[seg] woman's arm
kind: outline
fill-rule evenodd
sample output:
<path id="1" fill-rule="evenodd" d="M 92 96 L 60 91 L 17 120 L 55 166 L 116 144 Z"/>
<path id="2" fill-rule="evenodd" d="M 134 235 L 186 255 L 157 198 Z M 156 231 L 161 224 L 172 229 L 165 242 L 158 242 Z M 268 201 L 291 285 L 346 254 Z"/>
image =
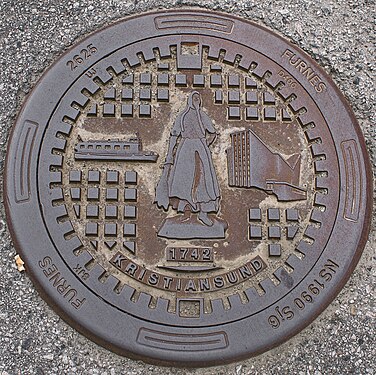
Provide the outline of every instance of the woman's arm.
<path id="1" fill-rule="evenodd" d="M 177 142 L 177 138 L 179 138 L 175 135 L 171 135 L 170 138 L 169 142 L 169 146 L 165 161 L 165 164 L 172 164 L 174 163 L 173 156 L 173 152 Z"/>

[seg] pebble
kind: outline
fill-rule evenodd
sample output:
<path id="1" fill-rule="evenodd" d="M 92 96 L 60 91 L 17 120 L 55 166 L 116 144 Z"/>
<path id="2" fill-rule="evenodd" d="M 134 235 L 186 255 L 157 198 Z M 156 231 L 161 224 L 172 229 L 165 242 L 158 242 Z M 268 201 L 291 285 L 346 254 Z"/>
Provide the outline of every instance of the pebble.
<path id="1" fill-rule="evenodd" d="M 52 354 L 45 354 L 47 355 L 43 355 L 43 358 L 46 360 L 52 361 L 54 359 L 54 355 Z"/>
<path id="2" fill-rule="evenodd" d="M 357 314 L 357 310 L 355 305 L 353 304 L 351 304 L 350 307 L 350 314 L 354 316 Z"/>

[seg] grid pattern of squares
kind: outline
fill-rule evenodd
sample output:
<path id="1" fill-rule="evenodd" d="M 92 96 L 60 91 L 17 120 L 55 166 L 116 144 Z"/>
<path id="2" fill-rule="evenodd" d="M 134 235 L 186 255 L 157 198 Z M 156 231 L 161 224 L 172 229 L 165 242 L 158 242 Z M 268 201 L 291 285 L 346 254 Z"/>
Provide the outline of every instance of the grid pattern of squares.
<path id="1" fill-rule="evenodd" d="M 299 219 L 299 213 L 297 209 L 288 209 L 282 210 L 278 208 L 269 208 L 264 212 L 259 208 L 250 208 L 248 212 L 249 230 L 249 240 L 268 240 L 268 252 L 270 257 L 277 257 L 282 255 L 282 248 L 280 243 L 278 243 L 282 238 L 284 234 L 287 240 L 293 240 L 299 229 L 298 225 Z M 281 215 L 285 214 L 285 218 L 288 225 L 284 226 L 281 225 Z M 264 224 L 263 217 L 267 218 L 265 226 Z"/>
<path id="2" fill-rule="evenodd" d="M 118 116 L 125 117 L 152 118 L 154 103 L 168 103 L 170 99 L 170 89 L 175 87 L 196 89 L 203 88 L 208 88 L 212 90 L 214 104 L 226 105 L 227 118 L 231 120 L 266 121 L 291 121 L 291 117 L 288 111 L 277 103 L 273 94 L 260 86 L 254 79 L 238 74 L 230 74 L 224 73 L 221 64 L 211 64 L 209 73 L 200 73 L 187 75 L 179 72 L 173 74 L 168 63 L 160 63 L 156 73 L 147 72 L 131 74 L 122 79 L 122 89 L 109 88 L 104 95 L 104 104 L 98 105 L 93 103 L 88 113 L 88 117 L 114 117 Z"/>
<path id="3" fill-rule="evenodd" d="M 242 120 L 259 121 L 263 120 L 268 121 L 276 121 L 277 119 L 283 121 L 291 121 L 291 117 L 285 108 L 280 108 L 277 103 L 273 94 L 260 88 L 258 83 L 250 77 L 245 77 L 235 74 L 223 75 L 221 65 L 212 65 L 211 68 L 212 73 L 208 79 L 207 85 L 214 91 L 214 102 L 217 104 L 227 104 L 227 116 L 229 120 Z M 202 85 L 205 86 L 205 81 Z"/>
<path id="4" fill-rule="evenodd" d="M 121 172 L 117 170 L 108 170 L 104 171 L 94 170 L 89 170 L 86 172 L 79 170 L 71 170 L 69 174 L 70 197 L 72 201 L 76 218 L 84 223 L 85 231 L 85 235 L 96 249 L 98 245 L 98 241 L 103 241 L 106 246 L 111 250 L 117 243 L 117 241 L 122 242 L 124 247 L 130 251 L 135 253 L 136 245 L 135 240 L 137 233 L 136 221 L 137 219 L 137 173 L 134 171 Z"/>
<path id="5" fill-rule="evenodd" d="M 116 117 L 118 110 L 120 117 L 127 117 L 152 118 L 152 104 L 156 102 L 168 103 L 170 99 L 169 87 L 174 84 L 184 86 L 184 79 L 185 75 L 175 75 L 175 81 L 173 81 L 173 75 L 169 73 L 169 63 L 158 64 L 158 69 L 157 73 L 148 73 L 150 72 L 130 74 L 124 77 L 122 81 L 122 87 L 120 90 L 113 87 L 110 88 L 103 94 L 104 104 L 99 105 L 93 104 L 88 113 L 88 117 Z"/>

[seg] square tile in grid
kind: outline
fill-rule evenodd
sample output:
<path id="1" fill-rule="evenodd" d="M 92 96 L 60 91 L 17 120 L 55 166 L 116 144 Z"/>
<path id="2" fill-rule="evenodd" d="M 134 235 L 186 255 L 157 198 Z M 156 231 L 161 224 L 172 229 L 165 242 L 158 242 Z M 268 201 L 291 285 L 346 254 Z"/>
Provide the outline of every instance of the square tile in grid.
<path id="1" fill-rule="evenodd" d="M 215 103 L 218 104 L 222 104 L 223 102 L 223 92 L 220 90 L 216 90 L 215 93 Z"/>
<path id="2" fill-rule="evenodd" d="M 110 236 L 112 237 L 117 236 L 117 224 L 115 223 L 105 223 L 104 228 L 104 235 L 106 236 Z"/>
<path id="3" fill-rule="evenodd" d="M 246 77 L 245 82 L 245 87 L 248 88 L 256 89 L 257 88 L 257 84 L 256 81 L 255 81 L 251 78 L 250 77 Z"/>
<path id="4" fill-rule="evenodd" d="M 222 78 L 221 74 L 214 74 L 210 76 L 210 86 L 213 87 L 221 87 L 222 85 Z"/>
<path id="5" fill-rule="evenodd" d="M 236 107 L 230 106 L 232 107 L 228 107 L 228 118 L 230 119 L 237 120 L 241 118 L 240 111 L 240 107 Z"/>
<path id="6" fill-rule="evenodd" d="M 280 239 L 281 237 L 281 228 L 278 226 L 269 226 L 268 229 L 268 238 L 271 239 Z"/>
<path id="7" fill-rule="evenodd" d="M 142 117 L 151 117 L 151 106 L 146 104 L 142 104 L 140 105 L 139 106 L 139 116 Z"/>
<path id="8" fill-rule="evenodd" d="M 169 100 L 169 90 L 167 89 L 162 89 L 158 88 L 157 93 L 157 100 L 159 101 L 168 102 Z"/>
<path id="9" fill-rule="evenodd" d="M 89 218 L 98 218 L 99 216 L 99 206 L 90 204 L 86 206 L 86 217 Z"/>
<path id="10" fill-rule="evenodd" d="M 267 217 L 269 221 L 279 221 L 280 219 L 280 210 L 277 208 L 269 208 L 267 211 Z"/>
<path id="11" fill-rule="evenodd" d="M 80 200 L 81 198 L 81 189 L 79 188 L 71 188 L 70 191 L 70 195 L 72 200 Z"/>
<path id="12" fill-rule="evenodd" d="M 141 84 L 150 85 L 151 83 L 151 74 L 149 73 L 141 73 L 140 76 L 140 82 Z"/>
<path id="13" fill-rule="evenodd" d="M 261 213 L 261 209 L 257 208 L 250 208 L 249 211 L 249 221 L 261 221 L 262 218 Z"/>
<path id="14" fill-rule="evenodd" d="M 204 87 L 205 85 L 205 76 L 203 75 L 194 75 L 193 80 L 193 86 L 198 87 Z"/>
<path id="15" fill-rule="evenodd" d="M 105 218 L 108 219 L 117 219 L 118 217 L 118 207 L 115 205 L 106 205 L 105 208 Z"/>
<path id="16" fill-rule="evenodd" d="M 176 74 L 175 77 L 175 82 L 176 86 L 186 86 L 187 84 L 187 78 L 185 74 Z"/>
<path id="17" fill-rule="evenodd" d="M 113 201 L 117 201 L 118 199 L 118 189 L 116 188 L 107 188 L 106 191 L 106 200 Z"/>
<path id="18" fill-rule="evenodd" d="M 246 94 L 246 103 L 251 104 L 257 104 L 258 102 L 258 95 L 256 91 L 247 91 Z"/>
<path id="19" fill-rule="evenodd" d="M 298 221 L 299 219 L 299 214 L 298 209 L 286 209 L 286 220 L 291 221 Z"/>
<path id="20" fill-rule="evenodd" d="M 93 222 L 87 222 L 85 228 L 85 234 L 88 236 L 97 236 L 98 234 L 98 224 Z"/>
<path id="21" fill-rule="evenodd" d="M 87 199 L 90 200 L 99 200 L 100 192 L 99 188 L 93 187 L 89 187 L 87 191 Z"/>
<path id="22" fill-rule="evenodd" d="M 88 182 L 91 183 L 99 183 L 100 181 L 100 171 L 93 170 L 89 170 L 88 175 Z"/>
<path id="23" fill-rule="evenodd" d="M 229 75 L 228 78 L 228 86 L 231 87 L 239 87 L 240 83 L 239 76 L 237 75 Z"/>
<path id="24" fill-rule="evenodd" d="M 140 100 L 144 100 L 149 101 L 151 100 L 151 90 L 149 89 L 141 89 L 139 94 Z"/>
<path id="25" fill-rule="evenodd" d="M 157 79 L 157 84 L 160 86 L 168 86 L 169 84 L 169 74 L 165 73 L 160 73 L 162 74 L 158 74 Z"/>
<path id="26" fill-rule="evenodd" d="M 267 120 L 276 120 L 276 109 L 273 107 L 265 107 L 264 110 L 264 119 Z"/>
<path id="27" fill-rule="evenodd" d="M 118 171 L 108 170 L 106 172 L 106 182 L 110 184 L 115 184 L 119 183 L 119 173 Z"/>
<path id="28" fill-rule="evenodd" d="M 82 172 L 78 170 L 73 170 L 69 172 L 69 181 L 72 183 L 77 183 L 81 182 L 82 176 Z"/>
<path id="29" fill-rule="evenodd" d="M 121 105 L 121 116 L 124 117 L 132 117 L 133 115 L 133 105 L 131 104 L 125 104 Z"/>
<path id="30" fill-rule="evenodd" d="M 281 256 L 281 245 L 279 244 L 269 244 L 268 247 L 269 256 L 274 257 Z"/>
<path id="31" fill-rule="evenodd" d="M 124 218 L 127 219 L 132 219 L 136 218 L 136 210 L 137 210 L 135 206 L 124 205 Z"/>
<path id="32" fill-rule="evenodd" d="M 250 240 L 257 239 L 262 239 L 262 228 L 261 226 L 251 225 L 249 227 L 249 236 Z"/>
<path id="33" fill-rule="evenodd" d="M 240 102 L 240 93 L 239 91 L 231 90 L 229 91 L 228 92 L 228 102 L 232 104 L 239 104 Z"/>
<path id="34" fill-rule="evenodd" d="M 137 199 L 137 190 L 134 188 L 125 188 L 124 191 L 124 200 L 127 201 L 136 201 Z"/>
<path id="35" fill-rule="evenodd" d="M 132 223 L 125 223 L 123 226 L 123 233 L 124 237 L 132 237 L 136 236 L 136 224 Z"/>
<path id="36" fill-rule="evenodd" d="M 125 100 L 132 100 L 133 98 L 133 89 L 129 88 L 124 88 L 122 91 L 122 99 Z"/>
<path id="37" fill-rule="evenodd" d="M 246 110 L 246 119 L 249 120 L 258 120 L 259 116 L 258 112 L 258 108 L 256 107 L 247 107 Z"/>
<path id="38" fill-rule="evenodd" d="M 133 171 L 126 171 L 125 174 L 125 184 L 137 184 L 137 172 Z"/>
<path id="39" fill-rule="evenodd" d="M 114 117 L 115 115 L 115 105 L 113 104 L 105 103 L 103 106 L 103 116 L 106 117 Z"/>

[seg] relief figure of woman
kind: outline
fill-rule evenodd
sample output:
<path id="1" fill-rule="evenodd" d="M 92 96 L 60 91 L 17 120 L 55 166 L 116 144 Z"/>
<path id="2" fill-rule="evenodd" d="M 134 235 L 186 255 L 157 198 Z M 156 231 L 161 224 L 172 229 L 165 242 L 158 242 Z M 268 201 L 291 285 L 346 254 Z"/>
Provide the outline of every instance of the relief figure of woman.
<path id="1" fill-rule="evenodd" d="M 220 191 L 211 154 L 209 147 L 214 141 L 217 135 L 211 119 L 202 109 L 202 102 L 199 92 L 194 91 L 189 94 L 187 107 L 177 116 L 170 134 L 169 146 L 162 174 L 156 190 L 156 202 L 158 206 L 167 210 L 170 204 L 178 213 L 184 213 L 182 221 L 190 219 L 192 213 L 196 213 L 199 220 L 202 224 L 209 227 L 214 224 L 208 213 L 217 213 L 219 209 Z"/>

